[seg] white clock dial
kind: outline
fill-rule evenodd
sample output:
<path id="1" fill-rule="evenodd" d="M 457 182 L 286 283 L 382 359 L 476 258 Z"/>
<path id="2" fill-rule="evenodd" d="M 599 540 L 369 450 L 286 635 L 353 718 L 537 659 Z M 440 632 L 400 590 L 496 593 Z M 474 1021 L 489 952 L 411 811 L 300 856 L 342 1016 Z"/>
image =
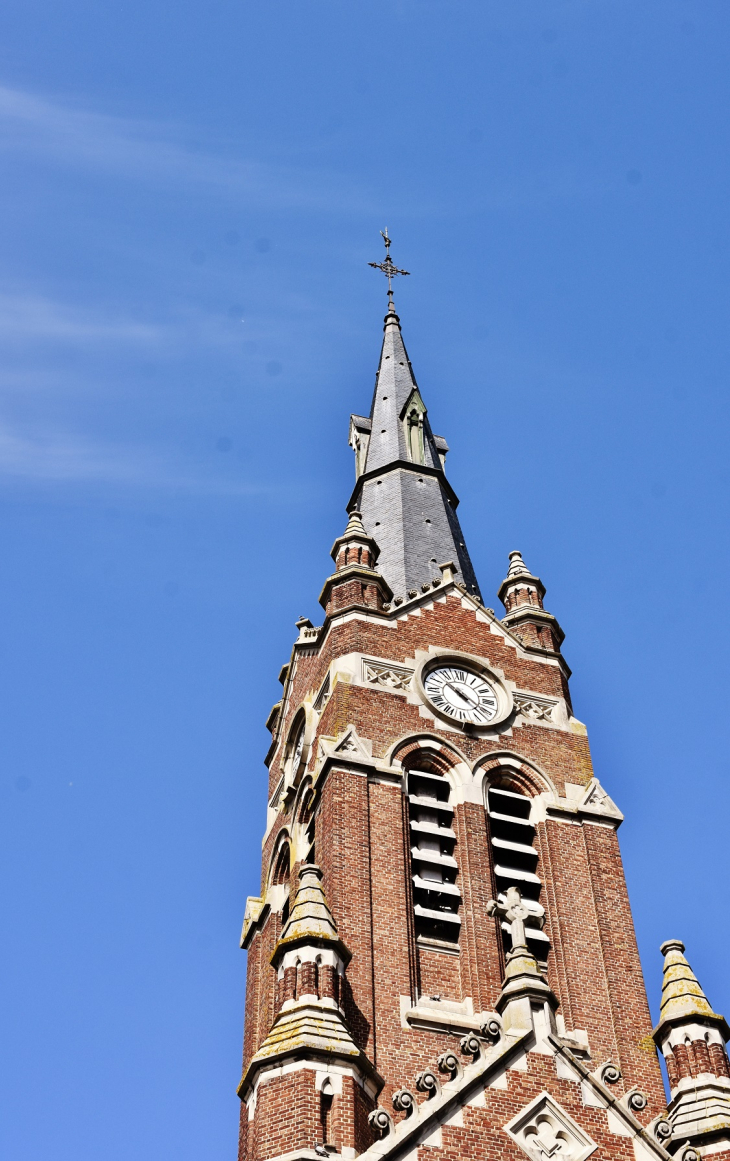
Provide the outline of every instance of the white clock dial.
<path id="1" fill-rule="evenodd" d="M 497 714 L 498 704 L 497 697 L 491 685 L 482 676 L 461 667 L 449 666 L 431 670 L 425 678 L 423 684 L 428 697 L 438 710 L 458 721 L 484 725 L 493 720 Z"/>

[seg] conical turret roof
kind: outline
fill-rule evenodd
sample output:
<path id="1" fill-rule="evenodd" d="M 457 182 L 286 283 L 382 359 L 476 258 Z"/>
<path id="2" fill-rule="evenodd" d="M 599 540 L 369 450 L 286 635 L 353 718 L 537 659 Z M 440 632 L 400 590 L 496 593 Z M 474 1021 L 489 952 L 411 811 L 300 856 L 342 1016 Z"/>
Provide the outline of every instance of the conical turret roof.
<path id="1" fill-rule="evenodd" d="M 683 953 L 685 949 L 684 944 L 678 940 L 670 940 L 662 944 L 661 951 L 665 956 L 660 1013 L 661 1019 L 673 1019 L 694 1016 L 716 1016 L 699 983 Z"/>
<path id="2" fill-rule="evenodd" d="M 730 1031 L 724 1017 L 714 1012 L 688 962 L 684 955 L 685 945 L 679 940 L 669 940 L 662 944 L 660 949 L 665 958 L 664 965 L 659 1028 L 666 1024 L 676 1025 L 698 1019 L 707 1020 L 724 1027 L 724 1035 L 730 1035 Z"/>
<path id="3" fill-rule="evenodd" d="M 346 962 L 350 957 L 350 953 L 340 938 L 335 921 L 326 899 L 322 884 L 322 870 L 314 864 L 304 864 L 299 871 L 299 882 L 289 917 L 282 931 L 272 959 L 278 959 L 282 952 L 293 946 L 307 944 L 335 944 Z"/>
<path id="4" fill-rule="evenodd" d="M 514 550 L 509 553 L 509 560 L 510 562 L 507 577 L 509 579 L 523 575 L 532 576 L 522 557 L 522 554 L 518 550 Z"/>
<path id="5" fill-rule="evenodd" d="M 362 522 L 361 513 L 354 508 L 349 514 L 348 524 L 343 534 L 336 539 L 330 554 L 336 560 L 340 547 L 350 541 L 354 541 L 368 544 L 371 550 L 373 563 L 377 561 L 379 550 L 377 543 L 374 538 L 367 533 Z"/>

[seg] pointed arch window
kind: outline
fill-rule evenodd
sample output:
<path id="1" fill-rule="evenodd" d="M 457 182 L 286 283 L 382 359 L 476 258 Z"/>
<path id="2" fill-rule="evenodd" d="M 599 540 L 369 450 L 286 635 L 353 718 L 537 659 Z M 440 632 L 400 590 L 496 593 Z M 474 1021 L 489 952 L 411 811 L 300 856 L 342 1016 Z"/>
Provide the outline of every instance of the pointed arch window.
<path id="1" fill-rule="evenodd" d="M 544 908 L 540 900 L 543 885 L 538 873 L 539 853 L 535 846 L 536 832 L 534 824 L 530 819 L 532 800 L 520 788 L 504 780 L 487 788 L 487 813 L 494 875 L 499 898 L 511 885 L 519 888 L 525 904 L 534 917 L 525 924 L 528 945 L 538 961 L 545 963 L 550 945 L 548 938 L 539 926 L 544 916 Z M 502 925 L 505 950 L 510 950 L 509 924 L 503 921 Z"/>
<path id="2" fill-rule="evenodd" d="M 462 897 L 457 883 L 458 865 L 455 857 L 456 835 L 453 828 L 454 810 L 451 801 L 451 785 L 443 774 L 427 768 L 418 765 L 408 769 L 407 780 L 414 912 L 417 938 L 458 944 L 461 924 L 459 912 Z"/>
<path id="3" fill-rule="evenodd" d="M 301 841 L 304 852 L 303 863 L 316 863 L 315 837 L 316 839 L 315 801 L 310 779 L 306 779 L 300 797 L 297 815 L 300 828 Z"/>
<path id="4" fill-rule="evenodd" d="M 291 861 L 290 843 L 286 840 L 281 845 L 275 860 L 271 880 L 273 886 L 287 886 L 287 892 L 282 906 L 281 921 L 282 926 L 286 923 L 289 916 L 290 901 L 288 888 L 290 883 Z"/>

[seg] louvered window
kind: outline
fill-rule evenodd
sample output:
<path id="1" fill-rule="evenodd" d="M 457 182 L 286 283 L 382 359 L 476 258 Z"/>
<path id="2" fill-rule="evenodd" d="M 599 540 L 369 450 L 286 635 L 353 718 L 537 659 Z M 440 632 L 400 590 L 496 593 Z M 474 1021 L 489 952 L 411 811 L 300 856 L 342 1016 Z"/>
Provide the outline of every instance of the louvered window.
<path id="1" fill-rule="evenodd" d="M 450 803 L 451 787 L 447 779 L 435 773 L 415 769 L 408 772 L 408 787 L 413 893 L 417 936 L 452 943 L 458 942 L 461 920 L 458 914 L 461 900 L 460 890 L 456 883 L 458 866 L 454 856 L 456 837 L 453 827 L 454 810 Z"/>
<path id="2" fill-rule="evenodd" d="M 526 924 L 527 943 L 539 961 L 546 961 L 549 947 L 549 940 L 538 924 L 544 916 L 544 909 L 540 901 L 542 883 L 537 873 L 538 853 L 534 846 L 536 829 L 530 820 L 531 798 L 512 790 L 491 786 L 488 791 L 487 808 L 494 870 L 498 892 L 501 897 L 509 886 L 519 887 L 525 904 L 535 918 Z M 510 949 L 509 924 L 502 922 L 506 950 Z"/>

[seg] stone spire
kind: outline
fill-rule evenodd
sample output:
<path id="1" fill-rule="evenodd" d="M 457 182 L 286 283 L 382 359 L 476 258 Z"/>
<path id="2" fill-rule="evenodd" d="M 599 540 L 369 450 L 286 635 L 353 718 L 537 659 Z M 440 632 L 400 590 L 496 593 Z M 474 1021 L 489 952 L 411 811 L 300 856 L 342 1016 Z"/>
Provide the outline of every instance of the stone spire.
<path id="1" fill-rule="evenodd" d="M 302 866 L 299 872 L 299 882 L 289 917 L 280 935 L 273 957 L 277 961 L 282 953 L 305 944 L 321 947 L 328 946 L 335 947 L 346 964 L 351 955 L 340 938 L 322 886 L 322 871 L 317 865 L 309 863 Z"/>
<path id="2" fill-rule="evenodd" d="M 357 482 L 347 510 L 360 509 L 364 526 L 380 547 L 379 569 L 395 595 L 402 596 L 439 577 L 439 562 L 454 560 L 454 577 L 472 593 L 479 595 L 477 582 L 456 513 L 458 499 L 444 475 L 444 462 L 448 447 L 443 437 L 434 436 L 402 337 L 400 321 L 391 298 L 384 322 L 384 337 L 369 418 L 352 416 L 350 441 L 356 452 Z"/>
<path id="3" fill-rule="evenodd" d="M 730 1036 L 730 1028 L 723 1016 L 715 1013 L 684 955 L 684 944 L 678 940 L 667 940 L 660 948 L 665 957 L 659 1022 L 653 1033 L 654 1041 L 665 1059 L 671 1092 L 666 1118 L 671 1128 L 670 1152 L 674 1152 L 676 1146 L 688 1141 L 696 1148 L 712 1144 L 714 1152 L 723 1141 L 726 1148 L 730 1146 L 730 1068 L 725 1043 Z"/>
<path id="4" fill-rule="evenodd" d="M 684 944 L 679 940 L 669 940 L 662 944 L 660 951 L 665 956 L 660 1013 L 660 1028 L 665 1022 L 671 1024 L 684 1023 L 695 1018 L 708 1018 L 727 1029 L 724 1018 L 714 1013 L 699 983 L 683 953 L 685 949 Z"/>

